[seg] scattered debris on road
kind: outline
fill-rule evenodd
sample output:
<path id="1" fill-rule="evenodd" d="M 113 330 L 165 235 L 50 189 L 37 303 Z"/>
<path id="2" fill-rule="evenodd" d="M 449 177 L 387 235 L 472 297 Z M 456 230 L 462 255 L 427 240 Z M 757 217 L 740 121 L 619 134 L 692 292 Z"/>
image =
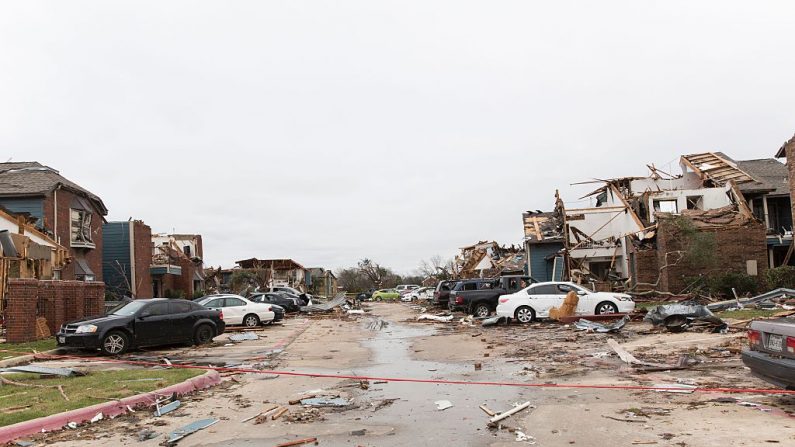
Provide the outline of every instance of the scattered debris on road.
<path id="1" fill-rule="evenodd" d="M 712 332 L 718 332 L 726 329 L 727 326 L 725 322 L 716 316 L 705 306 L 695 303 L 690 302 L 688 303 L 682 303 L 661 305 L 649 310 L 644 319 L 656 326 L 665 326 L 669 332 L 681 332 L 692 326 L 696 322 L 704 323 L 705 327 Z"/>
<path id="2" fill-rule="evenodd" d="M 184 426 L 170 433 L 166 442 L 167 445 L 173 445 L 186 437 L 198 431 L 202 430 L 219 422 L 219 419 L 210 418 L 199 420 Z"/>
<path id="3" fill-rule="evenodd" d="M 517 404 L 511 409 L 499 414 L 497 414 L 489 420 L 490 424 L 494 424 L 507 418 L 519 412 L 531 407 L 531 403 L 529 401 L 522 404 Z"/>
<path id="4" fill-rule="evenodd" d="M 156 409 L 154 412 L 154 417 L 159 417 L 166 414 L 171 412 L 177 409 L 181 406 L 181 402 L 179 400 L 175 400 L 161 407 L 158 402 L 156 405 Z"/>
<path id="5" fill-rule="evenodd" d="M 589 332 L 606 333 L 619 332 L 626 324 L 630 320 L 630 316 L 624 316 L 623 318 L 611 324 L 604 324 L 588 320 L 589 319 L 581 319 L 574 324 L 574 327 L 578 330 L 583 330 Z"/>
<path id="6" fill-rule="evenodd" d="M 230 336 L 229 339 L 230 341 L 237 342 L 253 340 L 258 340 L 260 337 L 256 334 L 252 332 L 245 332 L 243 333 L 235 334 Z"/>
<path id="7" fill-rule="evenodd" d="M 440 400 L 433 403 L 436 405 L 437 410 L 438 410 L 442 411 L 453 407 L 453 404 L 448 400 Z"/>
<path id="8" fill-rule="evenodd" d="M 426 314 L 422 314 L 417 317 L 417 321 L 427 320 L 439 322 L 443 322 L 448 323 L 452 321 L 454 317 L 451 315 L 442 316 L 436 315 Z"/>

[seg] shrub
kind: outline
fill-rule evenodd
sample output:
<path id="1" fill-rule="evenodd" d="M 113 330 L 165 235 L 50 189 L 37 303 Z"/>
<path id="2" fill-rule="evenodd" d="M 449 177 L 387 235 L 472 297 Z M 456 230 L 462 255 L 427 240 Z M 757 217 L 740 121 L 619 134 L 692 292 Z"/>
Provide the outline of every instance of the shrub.
<path id="1" fill-rule="evenodd" d="M 767 269 L 765 278 L 767 287 L 771 289 L 782 288 L 795 288 L 795 267 L 791 266 L 783 266 L 779 267 Z"/>
<path id="2" fill-rule="evenodd" d="M 750 293 L 755 294 L 758 289 L 758 283 L 756 278 L 743 273 L 729 272 L 724 273 L 718 273 L 710 275 L 707 279 L 707 286 L 710 292 L 714 294 L 720 294 L 730 298 L 733 297 L 732 289 L 734 289 L 739 296 Z"/>

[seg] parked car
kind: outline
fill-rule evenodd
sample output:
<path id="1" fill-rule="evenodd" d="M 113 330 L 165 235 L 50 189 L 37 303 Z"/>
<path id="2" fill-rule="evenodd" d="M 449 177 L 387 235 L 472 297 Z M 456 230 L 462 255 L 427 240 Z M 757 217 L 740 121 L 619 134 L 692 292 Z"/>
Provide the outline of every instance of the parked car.
<path id="1" fill-rule="evenodd" d="M 356 297 L 358 301 L 368 301 L 372 300 L 372 296 L 374 292 L 374 290 L 370 289 L 372 290 L 360 292 Z"/>
<path id="2" fill-rule="evenodd" d="M 578 304 L 574 313 L 582 315 L 618 313 L 625 313 L 632 312 L 636 306 L 630 295 L 618 293 L 600 292 L 593 292 L 579 285 L 569 282 L 540 282 L 532 285 L 518 292 L 500 297 L 496 312 L 497 316 L 515 319 L 522 323 L 526 323 L 538 318 L 547 318 L 551 308 L 561 306 L 568 292 L 575 291 L 579 296 Z"/>
<path id="3" fill-rule="evenodd" d="M 281 306 L 286 312 L 298 312 L 303 304 L 301 300 L 297 297 L 290 296 L 289 294 L 272 292 L 258 292 L 260 293 L 255 293 L 249 296 L 249 300 L 258 303 L 263 303 Z"/>
<path id="4" fill-rule="evenodd" d="M 398 285 L 395 289 L 401 296 L 412 291 L 420 288 L 420 286 L 418 285 Z"/>
<path id="5" fill-rule="evenodd" d="M 284 308 L 283 307 L 276 304 L 271 304 L 271 308 L 274 313 L 274 319 L 269 322 L 265 323 L 266 324 L 271 324 L 276 322 L 281 321 L 284 319 L 286 313 Z"/>
<path id="6" fill-rule="evenodd" d="M 372 300 L 375 301 L 392 300 L 396 300 L 400 298 L 399 292 L 395 289 L 382 289 L 374 292 L 372 296 Z"/>
<path id="7" fill-rule="evenodd" d="M 494 279 L 479 279 L 463 280 L 456 284 L 450 295 L 448 306 L 451 311 L 458 310 L 480 317 L 485 317 L 489 315 L 497 308 L 499 297 L 516 292 L 529 285 L 536 282 L 533 278 L 526 276 L 504 276 Z"/>
<path id="8" fill-rule="evenodd" d="M 283 287 L 273 287 L 271 292 L 288 294 L 290 296 L 294 296 L 299 298 L 303 302 L 302 306 L 307 306 L 312 304 L 312 295 L 304 293 L 294 288 L 285 286 Z"/>
<path id="9" fill-rule="evenodd" d="M 124 303 L 109 311 L 105 316 L 85 318 L 63 324 L 56 335 L 57 345 L 61 347 L 70 347 L 88 349 L 99 349 L 106 355 L 119 355 L 131 348 L 182 343 L 191 343 L 200 344 L 209 343 L 214 337 L 223 333 L 225 329 L 224 315 L 220 311 L 208 309 L 199 304 L 185 300 L 159 298 L 155 299 L 139 299 Z"/>
<path id="10" fill-rule="evenodd" d="M 401 300 L 408 302 L 422 300 L 429 300 L 433 298 L 434 288 L 428 287 L 420 287 L 422 288 L 415 289 L 401 296 Z"/>
<path id="11" fill-rule="evenodd" d="M 795 318 L 782 318 L 781 319 L 752 321 L 748 329 L 749 348 L 744 350 L 741 355 L 743 363 L 750 368 L 751 374 L 776 386 L 790 390 L 795 390 Z"/>
<path id="12" fill-rule="evenodd" d="M 223 313 L 226 324 L 231 325 L 243 325 L 247 327 L 256 327 L 262 324 L 269 324 L 274 320 L 275 316 L 270 304 L 252 302 L 241 296 L 233 295 L 226 295 L 218 297 L 209 297 L 197 302 L 207 308 L 221 310 Z"/>
<path id="13" fill-rule="evenodd" d="M 452 280 L 445 280 L 438 283 L 433 294 L 433 298 L 432 303 L 437 306 L 448 307 L 449 297 L 450 292 L 455 286 L 458 281 Z"/>

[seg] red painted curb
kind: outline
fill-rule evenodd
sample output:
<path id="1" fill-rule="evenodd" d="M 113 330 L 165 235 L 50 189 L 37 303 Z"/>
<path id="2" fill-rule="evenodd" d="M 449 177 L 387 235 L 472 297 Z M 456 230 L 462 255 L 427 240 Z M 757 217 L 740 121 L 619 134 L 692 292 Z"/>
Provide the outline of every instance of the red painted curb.
<path id="1" fill-rule="evenodd" d="M 189 379 L 181 383 L 150 392 L 124 398 L 120 400 L 78 409 L 23 422 L 0 428 L 0 445 L 24 436 L 36 434 L 46 431 L 53 431 L 62 429 L 69 422 L 81 423 L 89 421 L 99 413 L 103 413 L 103 418 L 115 417 L 128 411 L 127 406 L 134 407 L 141 404 L 153 404 L 158 397 L 175 393 L 182 395 L 216 385 L 221 382 L 221 377 L 218 372 L 211 370 L 201 376 Z"/>

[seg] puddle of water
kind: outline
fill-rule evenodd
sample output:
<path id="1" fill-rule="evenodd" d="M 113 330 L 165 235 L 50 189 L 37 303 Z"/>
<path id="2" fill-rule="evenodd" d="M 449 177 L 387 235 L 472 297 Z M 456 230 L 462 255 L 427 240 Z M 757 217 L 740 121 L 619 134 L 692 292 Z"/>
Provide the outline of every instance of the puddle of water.
<path id="1" fill-rule="evenodd" d="M 505 411 L 515 403 L 530 400 L 531 391 L 510 387 L 411 383 L 393 382 L 384 384 L 371 384 L 370 390 L 363 394 L 361 398 L 376 402 L 382 399 L 400 399 L 389 406 L 374 412 L 366 411 L 357 415 L 367 424 L 390 425 L 396 428 L 395 436 L 378 437 L 377 444 L 381 446 L 417 445 L 418 440 L 422 440 L 422 445 L 431 445 L 437 442 L 471 446 L 486 446 L 497 440 L 510 440 L 512 435 L 502 432 L 497 437 L 487 428 L 488 416 L 478 407 L 484 403 L 494 411 Z M 518 368 L 508 364 L 498 367 L 496 373 L 493 369 L 475 372 L 473 363 L 461 364 L 414 360 L 410 354 L 411 338 L 434 335 L 435 329 L 427 327 L 414 327 L 390 324 L 388 328 L 375 334 L 374 338 L 362 343 L 374 353 L 373 366 L 353 371 L 358 375 L 431 379 L 497 381 L 509 378 Z M 449 400 L 454 406 L 441 412 L 434 403 L 439 400 Z M 507 425 L 518 426 L 518 418 L 507 421 Z"/>

